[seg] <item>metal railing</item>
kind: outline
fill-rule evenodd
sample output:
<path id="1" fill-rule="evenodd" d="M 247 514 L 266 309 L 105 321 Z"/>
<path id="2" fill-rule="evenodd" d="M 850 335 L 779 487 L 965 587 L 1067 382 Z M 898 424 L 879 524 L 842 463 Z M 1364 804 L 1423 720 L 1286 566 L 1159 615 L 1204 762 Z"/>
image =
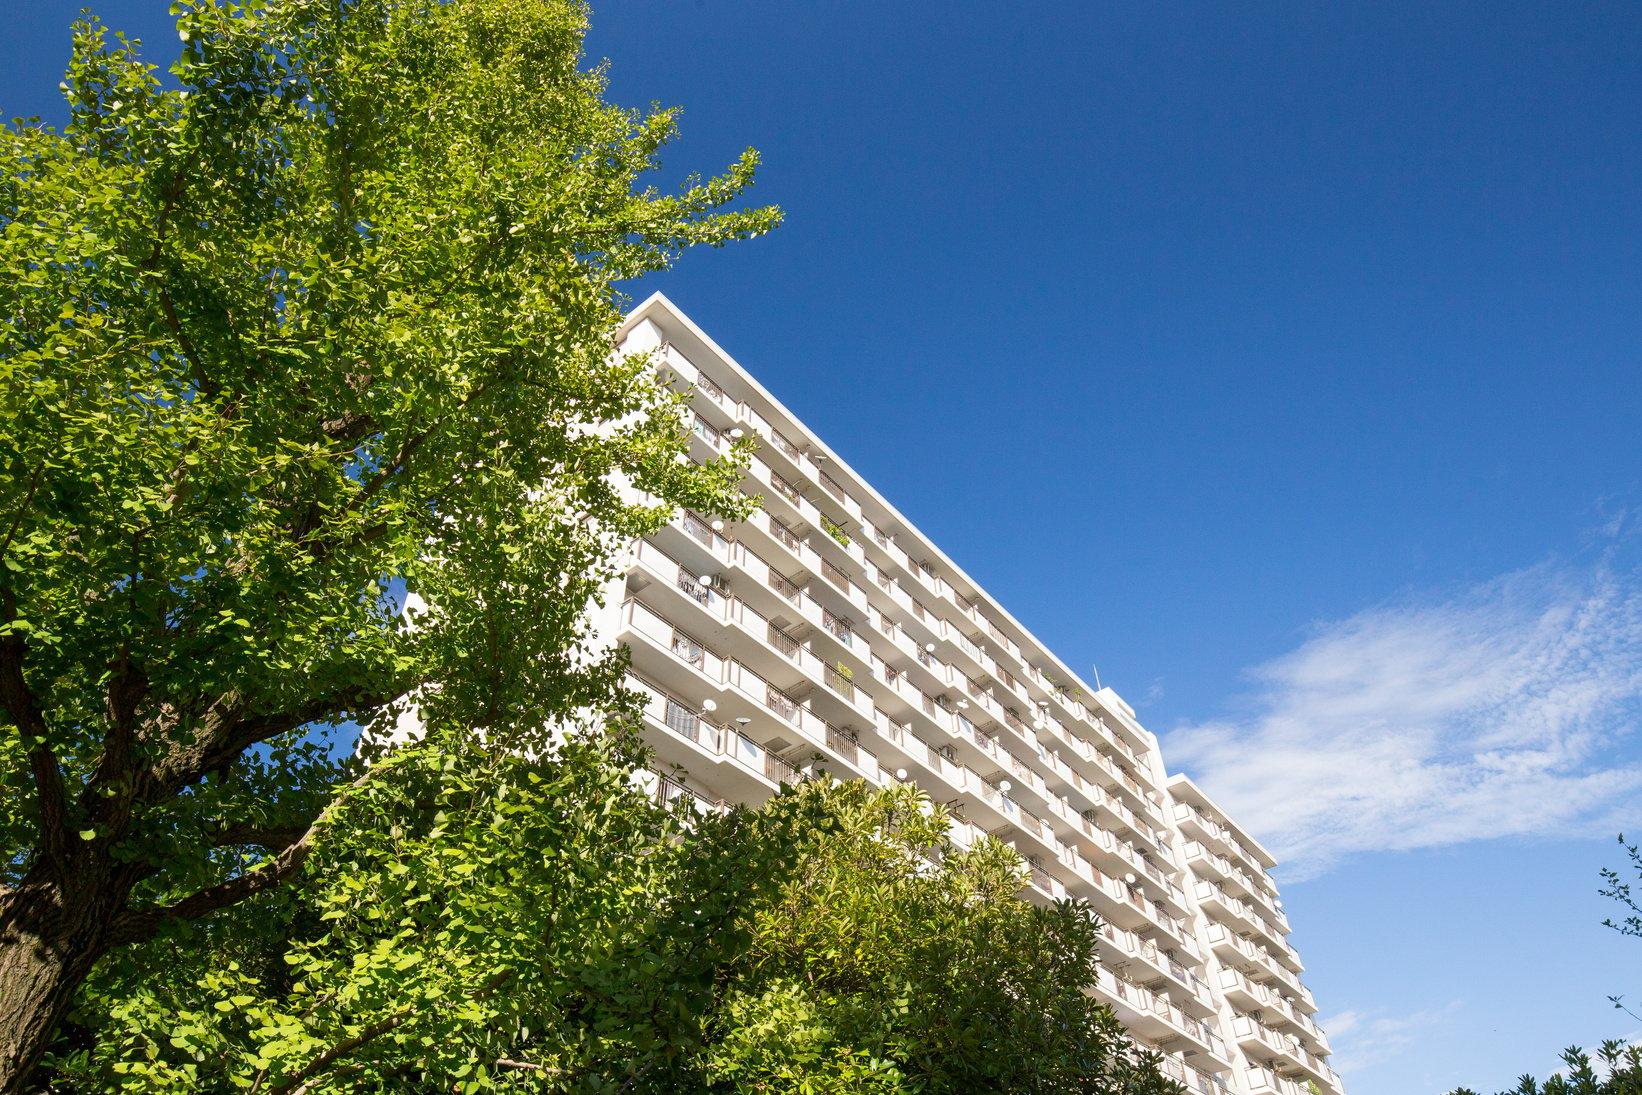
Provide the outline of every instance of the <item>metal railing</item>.
<path id="1" fill-rule="evenodd" d="M 802 541 L 792 532 L 788 526 L 773 515 L 769 515 L 769 530 L 776 539 L 794 552 L 801 551 Z"/>

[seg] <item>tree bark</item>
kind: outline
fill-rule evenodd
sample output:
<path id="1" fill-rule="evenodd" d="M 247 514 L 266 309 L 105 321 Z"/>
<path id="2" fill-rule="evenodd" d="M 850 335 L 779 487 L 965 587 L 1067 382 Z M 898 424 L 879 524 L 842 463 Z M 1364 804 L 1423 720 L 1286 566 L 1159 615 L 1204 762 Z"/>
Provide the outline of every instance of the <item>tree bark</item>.
<path id="1" fill-rule="evenodd" d="M 38 864 L 16 888 L 0 892 L 0 1095 L 21 1095 L 81 983 L 108 947 L 107 929 L 129 888 L 85 857 L 61 884 Z"/>

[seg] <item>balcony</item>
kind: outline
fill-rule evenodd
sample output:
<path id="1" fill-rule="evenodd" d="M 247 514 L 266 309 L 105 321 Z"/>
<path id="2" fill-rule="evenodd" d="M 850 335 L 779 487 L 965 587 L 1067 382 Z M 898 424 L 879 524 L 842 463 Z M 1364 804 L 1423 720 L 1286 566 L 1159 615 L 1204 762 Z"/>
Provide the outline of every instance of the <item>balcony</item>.
<path id="1" fill-rule="evenodd" d="M 660 765 L 681 767 L 688 775 L 706 779 L 715 789 L 729 793 L 735 801 L 760 802 L 773 793 L 779 784 L 797 782 L 797 773 L 784 761 L 735 729 L 709 722 L 697 704 L 686 701 L 643 679 L 630 675 L 625 683 L 644 698 L 643 718 L 650 731 L 646 736 Z"/>
<path id="2" fill-rule="evenodd" d="M 1219 882 L 1199 881 L 1195 888 L 1197 900 L 1206 913 L 1240 933 L 1251 933 L 1257 930 L 1258 918 L 1247 903 L 1229 894 Z"/>
<path id="3" fill-rule="evenodd" d="M 1311 1090 L 1303 1084 L 1283 1076 L 1266 1066 L 1257 1064 L 1248 1064 L 1244 1071 L 1245 1080 L 1252 1095 L 1312 1095 Z"/>
<path id="4" fill-rule="evenodd" d="M 854 500 L 840 483 L 827 472 L 817 467 L 815 474 L 817 480 L 824 491 L 836 502 L 841 505 L 848 516 L 858 522 L 863 519 L 863 512 L 859 503 Z"/>
<path id="5" fill-rule="evenodd" d="M 1265 1060 L 1279 1073 L 1307 1073 L 1328 1088 L 1339 1089 L 1338 1075 L 1295 1035 L 1275 1028 L 1252 1015 L 1240 1014 L 1233 1019 L 1233 1034 L 1249 1056 Z"/>

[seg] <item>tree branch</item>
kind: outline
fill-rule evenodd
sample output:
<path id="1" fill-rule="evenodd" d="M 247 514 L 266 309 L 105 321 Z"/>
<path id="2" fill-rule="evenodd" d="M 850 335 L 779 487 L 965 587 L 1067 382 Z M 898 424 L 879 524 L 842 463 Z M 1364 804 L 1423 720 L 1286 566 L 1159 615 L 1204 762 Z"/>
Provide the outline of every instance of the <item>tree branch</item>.
<path id="1" fill-rule="evenodd" d="M 134 775 L 134 748 L 137 732 L 137 707 L 149 693 L 150 682 L 141 668 L 130 663 L 129 643 L 125 643 L 118 662 L 109 665 L 115 671 L 109 682 L 105 704 L 109 728 L 104 740 L 103 752 L 90 779 L 82 791 L 80 805 L 87 815 L 116 829 L 122 828 L 128 819 L 136 789 Z"/>
<path id="2" fill-rule="evenodd" d="M 319 1085 L 329 1079 L 335 1079 L 364 1071 L 366 1066 L 357 1064 L 342 1067 L 334 1070 L 326 1077 L 317 1077 L 292 1090 L 289 1095 L 308 1095 L 317 1090 Z"/>
<path id="3" fill-rule="evenodd" d="M 320 429 L 331 442 L 353 445 L 380 430 L 378 424 L 373 416 L 366 414 L 349 415 L 321 422 Z"/>
<path id="4" fill-rule="evenodd" d="M 329 1067 L 332 1063 L 420 1014 L 424 1008 L 419 1005 L 411 1005 L 389 1016 L 328 1048 L 295 1073 L 269 1089 L 271 1095 L 298 1095 L 313 1090 L 315 1084 L 312 1078 Z M 480 999 L 494 991 L 512 976 L 512 970 L 500 970 L 485 984 L 465 994 L 468 999 Z M 251 1089 L 249 1095 L 256 1095 L 261 1078 Z M 350 1067 L 344 1071 L 357 1071 L 356 1067 Z"/>
<path id="5" fill-rule="evenodd" d="M 269 849 L 276 852 L 286 849 L 300 841 L 306 833 L 307 829 L 295 826 L 285 827 L 259 827 L 247 825 L 231 825 L 212 835 L 213 846 L 221 847 L 255 846 Z"/>
<path id="6" fill-rule="evenodd" d="M 20 734 L 31 742 L 27 754 L 35 790 L 41 855 L 60 873 L 67 867 L 69 837 L 64 780 L 59 762 L 49 743 L 49 729 L 22 672 L 27 643 L 14 631 L 0 639 L 0 702 Z M 9 589 L 0 594 L 0 609 L 6 624 L 16 623 L 15 597 Z"/>
<path id="7" fill-rule="evenodd" d="M 519 1061 L 506 1058 L 498 1058 L 495 1062 L 495 1066 L 499 1068 L 507 1068 L 521 1070 L 537 1071 L 550 1075 L 566 1075 L 566 1070 L 529 1062 Z"/>
<path id="8" fill-rule="evenodd" d="M 305 1081 L 328 1068 L 330 1064 L 380 1036 L 393 1030 L 418 1013 L 420 1009 L 413 1006 L 402 1010 L 348 1038 L 337 1043 L 327 1049 L 294 1074 L 270 1089 L 271 1095 L 297 1095 L 311 1091 L 314 1085 Z M 255 1095 L 256 1088 L 252 1088 L 251 1095 Z"/>
<path id="9" fill-rule="evenodd" d="M 230 766 L 247 747 L 307 724 L 352 712 L 371 712 L 399 698 L 408 689 L 392 694 L 351 689 L 334 696 L 317 699 L 295 710 L 252 715 L 243 710 L 244 699 L 236 691 L 219 695 L 205 710 L 202 727 L 187 745 L 175 747 L 139 776 L 138 800 L 149 804 L 172 796 L 210 772 Z M 160 740 L 162 735 L 157 728 L 147 736 Z"/>
<path id="10" fill-rule="evenodd" d="M 30 477 L 28 488 L 8 529 L 3 542 L 0 542 L 0 555 L 7 551 L 31 505 L 45 467 L 45 462 L 42 458 L 36 465 Z"/>
<path id="11" fill-rule="evenodd" d="M 162 200 L 162 205 L 156 220 L 154 244 L 150 254 L 143 267 L 150 271 L 157 270 L 167 233 L 170 216 L 181 196 L 184 180 L 187 172 L 192 166 L 196 155 L 196 151 L 191 151 L 178 166 L 172 177 Z"/>
<path id="12" fill-rule="evenodd" d="M 109 934 L 110 946 L 115 947 L 145 940 L 154 936 L 165 921 L 172 920 L 196 920 L 210 913 L 239 903 L 257 894 L 281 885 L 297 873 L 310 853 L 319 830 L 331 815 L 353 792 L 383 771 L 383 765 L 375 765 L 340 790 L 299 837 L 261 866 L 202 890 L 170 906 L 129 910 L 116 917 Z"/>
<path id="13" fill-rule="evenodd" d="M 214 400 L 220 392 L 220 386 L 208 378 L 204 372 L 202 362 L 190 339 L 184 330 L 168 292 L 162 285 L 156 287 L 156 295 L 168 328 L 176 339 L 183 355 L 188 364 L 195 383 L 203 395 Z"/>
<path id="14" fill-rule="evenodd" d="M 405 466 L 409 459 L 429 435 L 429 431 L 424 430 L 407 437 L 394 457 L 373 476 L 363 484 L 353 499 L 348 503 L 347 511 L 355 511 L 377 494 L 386 483 Z"/>

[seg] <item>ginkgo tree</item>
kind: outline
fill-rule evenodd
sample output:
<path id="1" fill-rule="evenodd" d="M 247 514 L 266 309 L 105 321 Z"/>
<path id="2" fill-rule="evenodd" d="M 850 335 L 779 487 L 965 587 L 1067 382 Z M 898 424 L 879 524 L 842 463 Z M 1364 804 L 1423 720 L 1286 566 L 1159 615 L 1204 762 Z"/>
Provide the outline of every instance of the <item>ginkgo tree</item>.
<path id="1" fill-rule="evenodd" d="M 750 151 L 722 176 L 663 195 L 641 184 L 675 127 L 672 112 L 634 113 L 605 103 L 602 74 L 581 57 L 587 13 L 576 0 L 190 0 L 174 7 L 184 55 L 163 85 L 131 44 L 82 21 L 64 86 L 72 115 L 60 132 L 25 120 L 0 129 L 0 711 L 0 1092 L 20 1092 L 77 988 L 106 954 L 278 888 L 299 870 L 318 833 L 386 770 L 315 731 L 337 723 L 388 726 L 415 689 L 429 721 L 506 751 L 542 747 L 543 728 L 618 703 L 619 661 L 586 654 L 584 608 L 610 574 L 615 547 L 657 526 L 672 504 L 739 513 L 734 468 L 686 462 L 676 403 L 652 384 L 646 362 L 612 354 L 621 280 L 663 268 L 684 248 L 762 233 L 778 214 L 735 206 L 755 171 Z M 400 610 L 406 589 L 429 606 L 410 626 Z"/>
<path id="2" fill-rule="evenodd" d="M 752 809 L 661 808 L 629 774 L 637 758 L 621 734 L 576 736 L 541 754 L 491 753 L 475 764 L 452 765 L 447 749 L 427 743 L 396 755 L 397 778 L 373 782 L 342 805 L 298 883 L 127 950 L 98 969 L 72 1014 L 78 1035 L 62 1039 L 50 1063 L 51 1090 L 63 1093 L 251 1092 L 257 1095 L 530 1091 L 568 1093 L 778 1095 L 1179 1095 L 1183 1090 L 1091 994 L 1099 972 L 1099 927 L 1088 907 L 1074 901 L 1038 908 L 1019 896 L 1026 875 L 1017 853 L 988 837 L 965 848 L 953 843 L 949 815 L 912 785 L 809 780 Z"/>

